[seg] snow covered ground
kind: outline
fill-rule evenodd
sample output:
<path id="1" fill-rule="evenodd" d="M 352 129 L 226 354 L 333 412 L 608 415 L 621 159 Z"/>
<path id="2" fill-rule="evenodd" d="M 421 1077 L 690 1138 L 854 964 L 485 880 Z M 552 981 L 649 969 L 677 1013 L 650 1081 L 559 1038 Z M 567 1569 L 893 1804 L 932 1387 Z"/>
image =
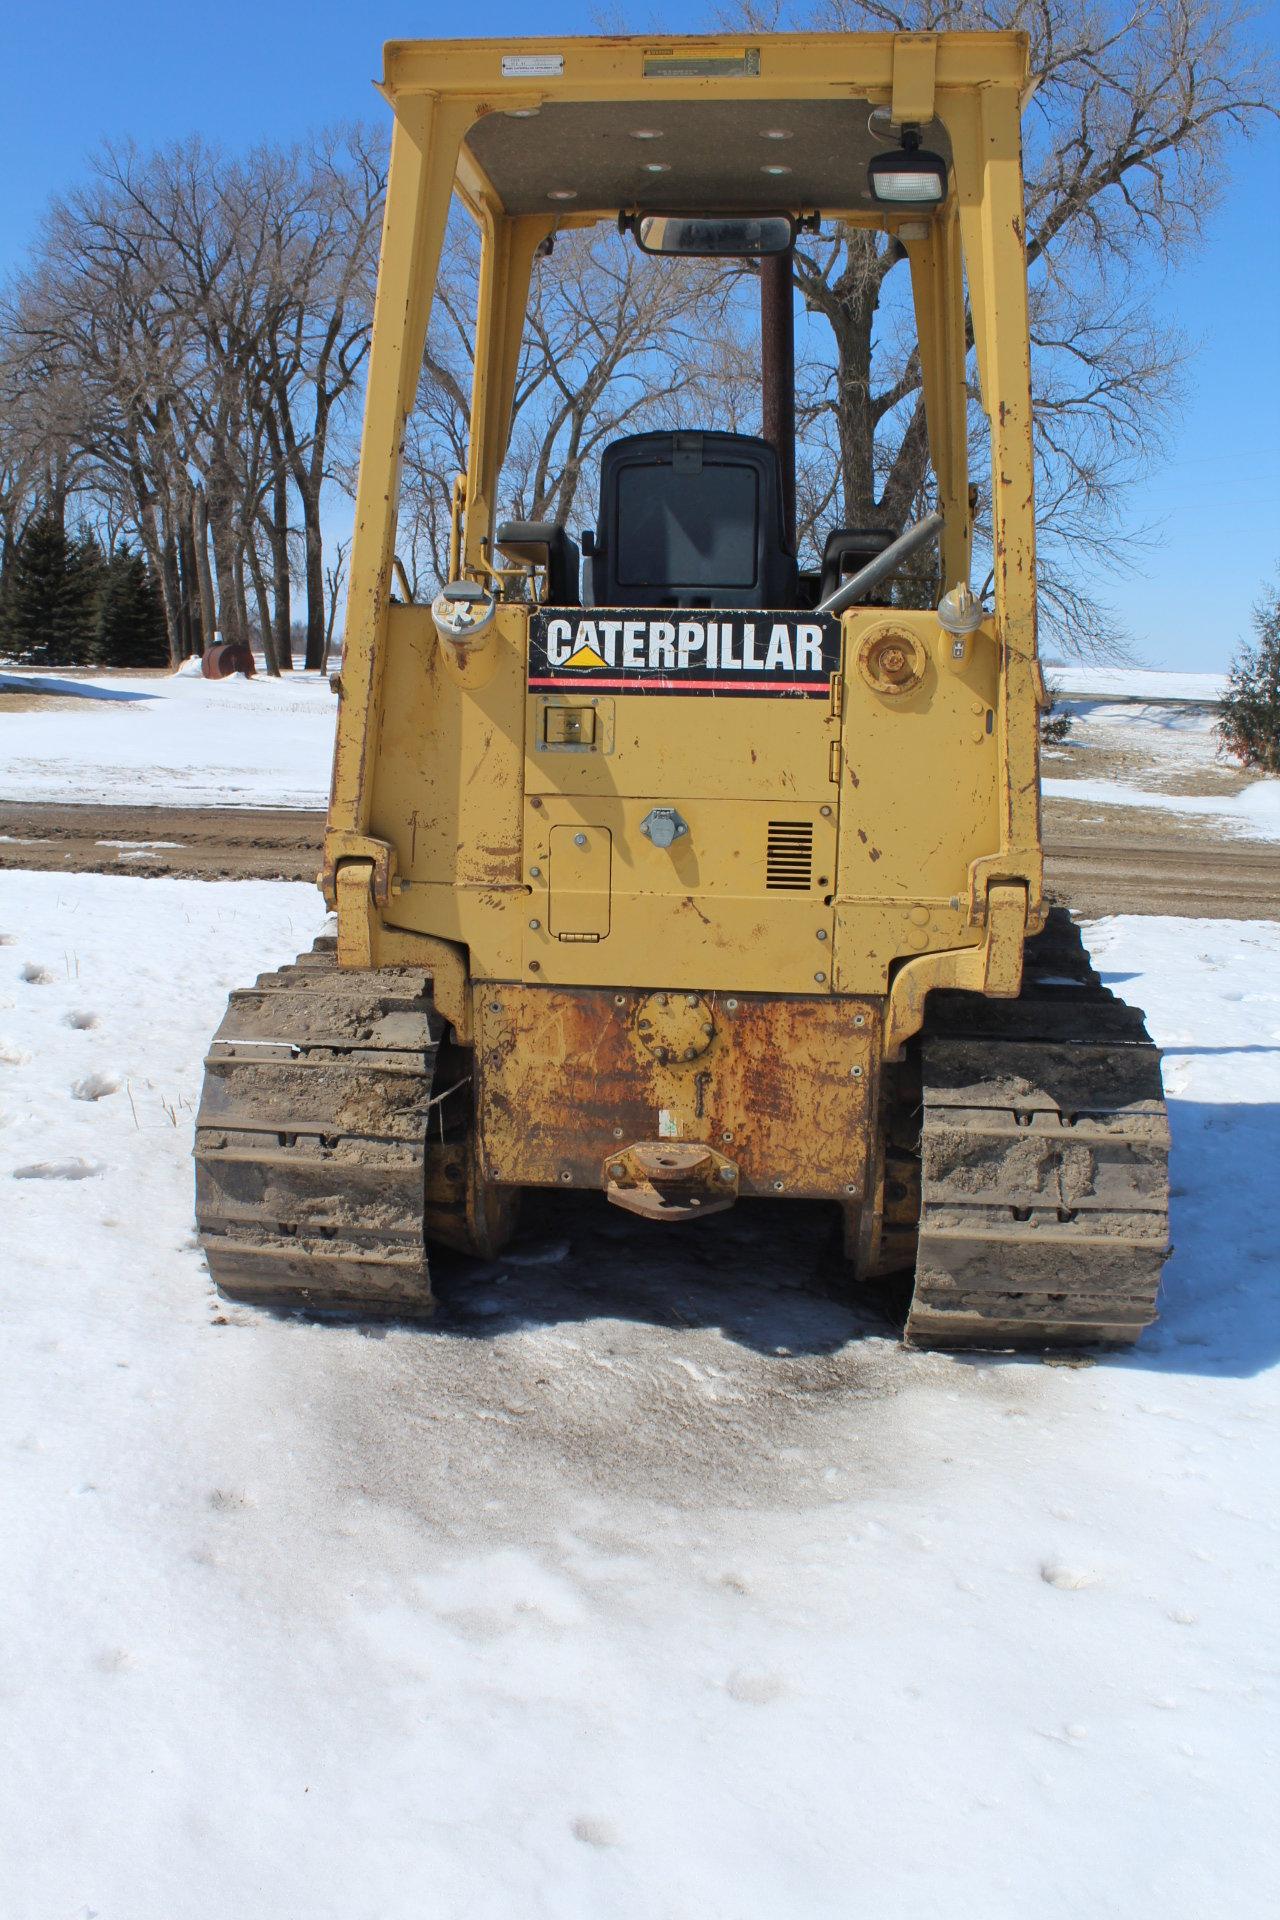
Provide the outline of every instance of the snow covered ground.
<path id="1" fill-rule="evenodd" d="M 1201 673 L 1083 665 L 1078 663 L 1046 661 L 1044 669 L 1048 682 L 1067 699 L 1099 700 L 1109 696 L 1114 699 L 1211 703 L 1219 701 L 1226 689 L 1227 675 L 1219 673 Z"/>
<path id="2" fill-rule="evenodd" d="M 12 668 L 0 672 L 0 801 L 171 806 L 289 807 L 323 809 L 327 802 L 336 701 L 324 677 L 297 671 L 288 679 L 206 681 L 188 669 L 176 675 L 43 674 Z M 1226 835 L 1280 841 L 1280 781 L 1247 781 L 1218 755 L 1211 706 L 1168 706 L 1171 698 L 1202 702 L 1217 698 L 1223 676 L 1153 673 L 1123 669 L 1048 669 L 1076 723 L 1067 748 L 1046 758 L 1045 795 L 1106 806 L 1154 808 L 1193 818 Z M 55 696 L 39 709 L 5 712 L 4 689 Z M 1136 706 L 1106 697 L 1120 690 L 1147 694 L 1151 704 Z"/>
<path id="3" fill-rule="evenodd" d="M 1162 791 L 1153 785 L 1140 787 L 1113 780 L 1046 776 L 1041 783 L 1045 796 L 1098 805 L 1161 811 L 1186 818 L 1197 818 L 1231 836 L 1280 842 L 1280 779 L 1255 780 L 1235 794 L 1204 795 Z"/>
<path id="4" fill-rule="evenodd" d="M 212 683 L 187 670 L 175 675 L 44 674 L 0 669 L 0 801 L 323 809 L 327 802 L 336 701 L 324 677 L 297 671 L 285 681 L 231 679 Z M 1152 808 L 1192 818 L 1227 836 L 1280 841 L 1280 781 L 1247 780 L 1218 754 L 1210 702 L 1221 689 L 1222 677 L 1094 668 L 1048 669 L 1076 723 L 1067 747 L 1046 757 L 1045 795 L 1105 806 Z M 38 709 L 5 711 L 4 691 L 52 696 Z M 1120 691 L 1147 695 L 1147 705 L 1107 697 Z M 1171 707 L 1172 698 L 1202 703 Z"/>
<path id="5" fill-rule="evenodd" d="M 323 675 L 297 671 L 284 680 L 230 678 L 211 682 L 194 673 L 126 675 L 72 672 L 38 674 L 13 668 L 0 671 L 0 799 L 59 803 L 324 808 L 327 802 L 337 700 Z M 5 712 L 4 689 L 56 696 L 36 710 Z"/>
<path id="6" fill-rule="evenodd" d="M 1045 797 L 1125 809 L 1138 808 L 1199 820 L 1225 837 L 1280 841 L 1280 780 L 1249 776 L 1219 751 L 1213 702 L 1221 691 L 1224 676 L 1146 672 L 1116 669 L 1045 669 L 1061 711 L 1072 715 L 1073 727 L 1065 746 L 1045 751 L 1043 789 Z"/>
<path id="7" fill-rule="evenodd" d="M 1275 1544 L 1280 1348 L 1274 1194 L 1280 1154 L 1280 924 L 1146 919 L 1104 921 L 1091 935 L 1107 977 L 1150 1011 L 1172 1100 L 1175 1241 L 1160 1321 L 1132 1355 L 1083 1368 L 906 1354 L 831 1281 L 822 1225 L 801 1208 L 744 1209 L 671 1237 L 587 1199 L 538 1214 L 513 1254 L 485 1270 L 444 1269 L 445 1311 L 429 1330 L 320 1327 L 217 1304 L 191 1236 L 189 1147 L 202 1050 L 230 986 L 294 954 L 318 929 L 318 897 L 307 886 L 0 873 L 0 1254 L 4 1764 L 0 1817 L 4 1920 L 847 1920 L 1045 1920 L 1250 1917 L 1271 1910 L 1276 1888 Z"/>

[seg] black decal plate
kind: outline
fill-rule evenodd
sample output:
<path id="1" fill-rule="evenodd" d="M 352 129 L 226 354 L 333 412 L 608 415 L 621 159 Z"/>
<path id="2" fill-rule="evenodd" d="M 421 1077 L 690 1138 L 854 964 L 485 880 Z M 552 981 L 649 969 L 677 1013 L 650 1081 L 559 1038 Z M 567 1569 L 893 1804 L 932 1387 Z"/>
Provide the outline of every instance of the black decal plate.
<path id="1" fill-rule="evenodd" d="M 829 617 L 765 611 L 742 611 L 591 609 L 539 609 L 530 620 L 529 688 L 540 692 L 590 686 L 628 693 L 769 696 L 824 698 L 840 662 L 840 625 Z"/>

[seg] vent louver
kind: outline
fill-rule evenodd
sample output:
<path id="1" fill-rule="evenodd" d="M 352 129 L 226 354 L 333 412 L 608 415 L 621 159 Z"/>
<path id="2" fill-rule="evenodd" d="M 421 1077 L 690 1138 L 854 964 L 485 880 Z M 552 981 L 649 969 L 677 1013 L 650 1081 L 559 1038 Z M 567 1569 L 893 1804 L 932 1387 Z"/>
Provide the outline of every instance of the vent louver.
<path id="1" fill-rule="evenodd" d="M 768 890 L 807 891 L 812 885 L 813 849 L 813 824 L 808 821 L 769 821 L 767 832 L 766 886 Z"/>

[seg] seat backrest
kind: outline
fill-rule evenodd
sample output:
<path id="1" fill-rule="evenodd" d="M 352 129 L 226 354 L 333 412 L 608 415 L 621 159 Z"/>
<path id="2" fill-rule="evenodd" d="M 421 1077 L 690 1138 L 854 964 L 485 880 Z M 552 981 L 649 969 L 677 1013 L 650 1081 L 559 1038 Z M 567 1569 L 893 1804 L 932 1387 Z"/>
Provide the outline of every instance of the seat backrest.
<path id="1" fill-rule="evenodd" d="M 798 594 L 797 561 L 784 536 L 780 463 L 774 446 L 751 436 L 708 431 L 638 434 L 613 443 L 602 456 L 600 518 L 595 537 L 590 596 L 596 605 L 734 608 L 794 607 Z"/>

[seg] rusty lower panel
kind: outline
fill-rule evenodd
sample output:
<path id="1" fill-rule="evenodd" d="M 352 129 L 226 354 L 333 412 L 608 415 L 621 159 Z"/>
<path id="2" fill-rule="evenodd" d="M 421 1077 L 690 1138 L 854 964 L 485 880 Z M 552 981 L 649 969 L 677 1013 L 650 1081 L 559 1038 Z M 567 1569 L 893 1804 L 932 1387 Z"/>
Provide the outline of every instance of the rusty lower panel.
<path id="1" fill-rule="evenodd" d="M 481 1152 L 485 1177 L 505 1184 L 601 1186 L 603 1160 L 622 1142 L 673 1140 L 709 1142 L 739 1168 L 738 1192 L 858 1201 L 864 1192 L 878 1081 L 882 1002 L 869 999 L 565 989 L 498 983 L 475 988 L 476 1054 Z"/>

